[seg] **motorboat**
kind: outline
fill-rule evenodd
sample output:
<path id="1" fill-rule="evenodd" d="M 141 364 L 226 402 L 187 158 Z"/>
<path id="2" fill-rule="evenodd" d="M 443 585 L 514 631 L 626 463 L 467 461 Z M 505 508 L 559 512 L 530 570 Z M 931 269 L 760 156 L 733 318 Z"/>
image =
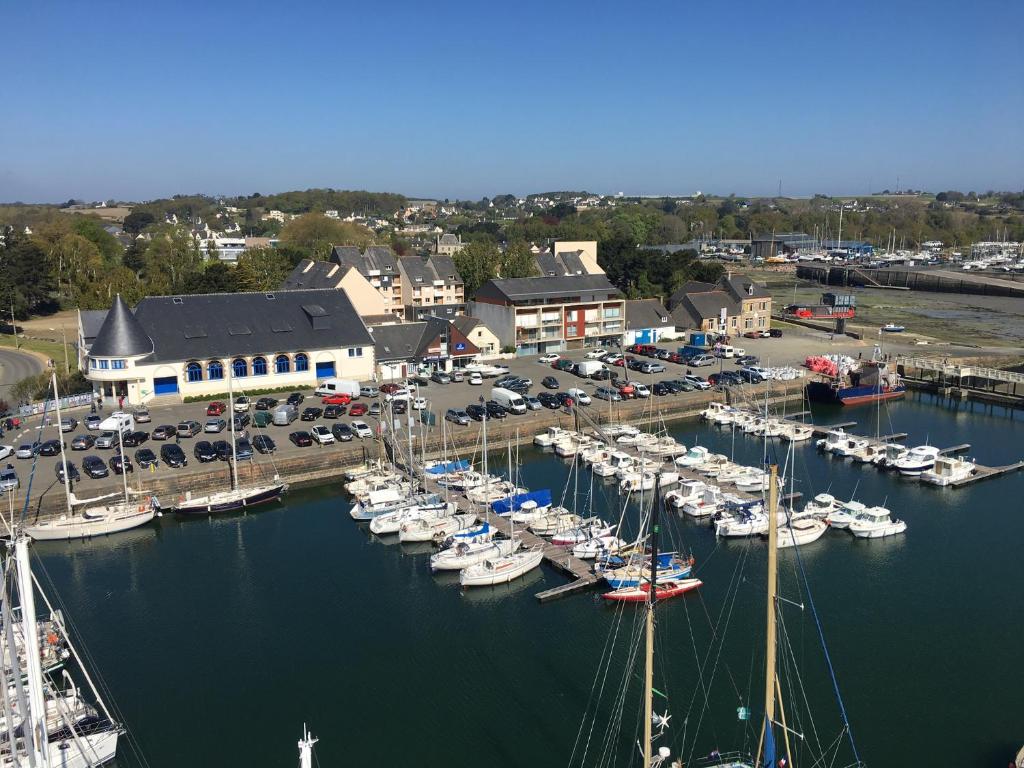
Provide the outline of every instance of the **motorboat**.
<path id="1" fill-rule="evenodd" d="M 707 407 L 700 412 L 700 415 L 704 420 L 713 421 L 717 415 L 733 410 L 729 406 L 721 402 L 710 402 Z"/>
<path id="2" fill-rule="evenodd" d="M 530 499 L 521 503 L 518 509 L 512 512 L 509 516 L 514 523 L 524 524 L 528 524 L 543 517 L 550 510 L 550 505 L 540 505 L 537 500 Z"/>
<path id="3" fill-rule="evenodd" d="M 665 494 L 665 503 L 676 509 L 682 509 L 685 504 L 701 498 L 707 486 L 703 481 L 697 480 L 685 480 L 680 483 L 680 487 Z"/>
<path id="4" fill-rule="evenodd" d="M 611 450 L 605 442 L 597 441 L 587 447 L 579 452 L 578 457 L 586 464 L 592 464 L 600 462 L 607 461 L 611 454 Z"/>
<path id="5" fill-rule="evenodd" d="M 573 434 L 555 442 L 553 446 L 555 454 L 561 457 L 575 457 L 580 451 L 589 447 L 594 441 L 594 439 L 586 435 Z"/>
<path id="6" fill-rule="evenodd" d="M 770 475 L 762 470 L 754 470 L 738 477 L 732 481 L 738 490 L 745 492 L 758 492 L 769 489 Z"/>
<path id="7" fill-rule="evenodd" d="M 639 431 L 631 434 L 624 434 L 616 438 L 616 442 L 622 445 L 631 446 L 643 445 L 648 443 L 657 441 L 657 436 L 652 434 Z"/>
<path id="8" fill-rule="evenodd" d="M 638 472 L 649 471 L 654 471 L 660 467 L 660 463 L 647 457 L 636 457 L 629 466 L 616 471 L 616 476 L 620 481 L 631 474 Z"/>
<path id="9" fill-rule="evenodd" d="M 786 525 L 780 525 L 777 534 L 777 547 L 782 548 L 787 548 L 809 544 L 821 538 L 828 529 L 828 524 L 819 519 L 806 517 L 789 521 Z"/>
<path id="10" fill-rule="evenodd" d="M 932 468 L 921 473 L 920 481 L 939 486 L 948 486 L 971 477 L 977 470 L 975 461 L 953 457 L 938 456 Z"/>
<path id="11" fill-rule="evenodd" d="M 858 516 L 848 525 L 848 529 L 856 538 L 880 538 L 904 533 L 907 527 L 905 521 L 892 519 L 890 510 L 879 506 L 863 509 Z"/>
<path id="12" fill-rule="evenodd" d="M 813 497 L 813 499 L 805 504 L 801 514 L 805 516 L 815 516 L 823 518 L 827 516 L 838 508 L 839 503 L 832 494 L 825 493 L 820 493 Z"/>
<path id="13" fill-rule="evenodd" d="M 919 476 L 924 472 L 933 468 L 936 461 L 940 454 L 938 448 L 932 446 L 924 445 L 911 448 L 906 455 L 894 461 L 894 468 L 903 476 Z"/>
<path id="14" fill-rule="evenodd" d="M 816 441 L 816 446 L 821 450 L 827 452 L 831 452 L 833 448 L 841 444 L 847 437 L 846 432 L 840 427 L 835 429 L 831 429 L 826 433 L 825 437 L 821 438 Z"/>
<path id="15" fill-rule="evenodd" d="M 686 452 L 686 447 L 680 444 L 672 436 L 663 436 L 652 441 L 637 445 L 638 452 L 642 454 L 648 454 L 653 456 L 672 457 Z"/>
<path id="16" fill-rule="evenodd" d="M 826 515 L 825 520 L 832 528 L 841 529 L 846 529 L 854 519 L 855 520 L 866 508 L 865 504 L 852 500 L 838 503 L 835 508 Z"/>
<path id="17" fill-rule="evenodd" d="M 593 538 L 588 540 L 574 545 L 571 551 L 574 556 L 581 559 L 594 559 L 603 554 L 613 554 L 617 553 L 622 549 L 627 546 L 627 543 L 617 536 L 612 535 Z"/>
<path id="18" fill-rule="evenodd" d="M 808 425 L 794 424 L 790 424 L 782 430 L 780 437 L 784 440 L 792 442 L 800 442 L 811 439 L 814 434 L 814 428 Z"/>
<path id="19" fill-rule="evenodd" d="M 909 453 L 909 449 L 902 445 L 894 443 L 890 443 L 885 446 L 884 452 L 873 461 L 874 465 L 882 470 L 890 470 L 895 469 L 895 463 Z"/>
<path id="20" fill-rule="evenodd" d="M 725 502 L 732 499 L 739 500 L 736 496 L 723 493 L 718 486 L 711 485 L 706 487 L 699 498 L 684 503 L 682 507 L 684 514 L 693 517 L 706 517 L 715 514 Z"/>
<path id="21" fill-rule="evenodd" d="M 620 487 L 623 492 L 649 491 L 654 489 L 657 481 L 655 473 L 650 471 L 631 470 L 622 475 L 620 479 Z"/>
<path id="22" fill-rule="evenodd" d="M 606 477 L 614 476 L 619 471 L 626 468 L 632 467 L 634 460 L 633 456 L 621 451 L 613 451 L 610 455 L 608 461 L 592 464 L 592 470 L 597 476 Z"/>
<path id="23" fill-rule="evenodd" d="M 499 558 L 511 554 L 521 544 L 508 539 L 502 539 L 476 543 L 459 541 L 452 546 L 432 555 L 430 559 L 430 566 L 433 571 L 452 570 L 461 570 L 477 564 L 489 559 Z"/>
<path id="24" fill-rule="evenodd" d="M 510 582 L 539 567 L 543 559 L 543 551 L 538 548 L 535 549 L 514 551 L 509 554 L 487 558 L 462 570 L 460 574 L 460 584 L 465 587 L 472 586 L 487 586 Z"/>
<path id="25" fill-rule="evenodd" d="M 755 435 L 769 438 L 780 437 L 785 429 L 785 425 L 778 419 L 768 419 L 754 431 Z"/>
<path id="26" fill-rule="evenodd" d="M 870 445 L 870 439 L 854 436 L 847 436 L 829 449 L 830 453 L 835 456 L 846 458 L 853 456 L 854 454 Z"/>
<path id="27" fill-rule="evenodd" d="M 534 444 L 542 448 L 552 447 L 554 443 L 566 437 L 570 437 L 579 434 L 571 430 L 567 430 L 558 426 L 549 426 L 546 431 L 535 436 L 533 440 Z"/>
<path id="28" fill-rule="evenodd" d="M 674 597 L 699 588 L 703 584 L 700 579 L 693 578 L 673 581 L 664 584 L 660 583 L 655 587 L 655 599 L 660 601 Z M 606 593 L 601 597 L 607 600 L 642 603 L 649 599 L 650 587 L 649 581 L 635 586 L 625 587 Z"/>
<path id="29" fill-rule="evenodd" d="M 695 470 L 700 474 L 709 477 L 716 477 L 725 469 L 735 465 L 725 456 L 721 454 L 711 454 L 701 466 Z"/>
<path id="30" fill-rule="evenodd" d="M 600 427 L 600 434 L 606 438 L 616 438 L 625 435 L 635 435 L 640 432 L 639 428 L 630 424 L 607 424 Z"/>
<path id="31" fill-rule="evenodd" d="M 674 463 L 681 468 L 696 469 L 703 465 L 712 454 L 708 449 L 702 446 L 697 445 L 691 447 L 684 455 L 678 456 L 674 459 Z"/>
<path id="32" fill-rule="evenodd" d="M 370 520 L 369 530 L 378 535 L 397 534 L 404 524 L 415 519 L 433 520 L 454 515 L 457 511 L 457 505 L 453 502 L 440 502 L 435 504 L 415 505 L 377 516 Z"/>
<path id="33" fill-rule="evenodd" d="M 419 518 L 414 518 L 402 524 L 398 533 L 400 542 L 414 542 L 433 541 L 440 542 L 457 533 L 472 528 L 476 523 L 476 516 L 472 514 L 457 514 L 449 517 L 429 519 Z"/>
<path id="34" fill-rule="evenodd" d="M 854 463 L 867 463 L 874 464 L 878 458 L 885 455 L 887 444 L 881 443 L 869 443 L 866 446 L 850 454 Z"/>
<path id="35" fill-rule="evenodd" d="M 887 323 L 880 328 L 881 332 L 888 333 L 901 333 L 905 331 L 905 326 L 900 325 L 893 323 Z"/>
<path id="36" fill-rule="evenodd" d="M 714 525 L 716 536 L 726 538 L 740 538 L 752 536 L 768 532 L 769 516 L 765 511 L 763 503 L 759 500 L 737 503 L 733 502 L 722 505 L 721 509 L 715 514 Z"/>

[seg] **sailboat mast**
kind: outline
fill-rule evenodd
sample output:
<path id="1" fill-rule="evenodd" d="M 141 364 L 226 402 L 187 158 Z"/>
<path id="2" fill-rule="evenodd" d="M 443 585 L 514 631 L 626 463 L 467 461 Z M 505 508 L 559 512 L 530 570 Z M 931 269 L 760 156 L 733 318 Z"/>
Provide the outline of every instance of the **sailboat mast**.
<path id="1" fill-rule="evenodd" d="M 72 514 L 71 494 L 70 485 L 70 474 L 67 463 L 64 442 L 61 430 L 61 421 L 60 400 L 57 385 L 57 380 L 56 373 L 54 370 L 51 377 L 55 404 L 61 460 L 64 468 L 64 482 L 63 484 L 68 514 Z"/>
<path id="2" fill-rule="evenodd" d="M 40 647 L 28 548 L 28 536 L 18 535 L 15 545 L 15 553 L 21 613 L 21 619 L 26 661 L 26 668 L 29 690 L 29 710 L 24 720 L 31 730 L 34 755 L 33 765 L 48 768 L 49 763 L 47 724 L 43 679 L 39 654 L 31 651 Z M 16 656 L 15 648 L 11 648 L 12 665 Z"/>
<path id="3" fill-rule="evenodd" d="M 488 467 L 487 425 L 489 418 L 485 410 L 482 420 L 482 466 L 484 478 L 484 488 L 485 498 L 489 497 L 490 479 Z M 485 520 L 489 525 L 489 514 L 490 504 L 485 502 Z M 482 396 L 478 399 L 482 407 L 484 400 Z"/>
<path id="4" fill-rule="evenodd" d="M 644 768 L 649 768 L 653 760 L 652 730 L 653 726 L 653 676 L 654 654 L 654 612 L 656 601 L 657 567 L 658 558 L 659 508 L 661 502 L 660 483 L 660 474 L 656 474 L 655 488 L 650 523 L 651 556 L 650 577 L 646 607 L 645 650 L 644 695 Z"/>
<path id="5" fill-rule="evenodd" d="M 237 486 L 237 476 L 238 472 L 234 420 L 233 385 L 233 365 L 229 365 L 229 374 L 228 378 L 229 388 L 229 412 L 228 419 L 230 428 L 231 444 L 231 484 L 232 490 L 236 490 Z"/>
<path id="6" fill-rule="evenodd" d="M 770 732 L 775 720 L 775 699 L 777 668 L 776 611 L 778 560 L 778 549 L 777 540 L 778 534 L 777 515 L 778 495 L 777 478 L 778 466 L 772 463 L 770 470 L 768 537 L 768 563 L 767 586 L 765 690 L 765 718 L 758 753 L 757 765 L 761 764 L 762 750 L 767 747 L 774 764 L 774 739 Z"/>

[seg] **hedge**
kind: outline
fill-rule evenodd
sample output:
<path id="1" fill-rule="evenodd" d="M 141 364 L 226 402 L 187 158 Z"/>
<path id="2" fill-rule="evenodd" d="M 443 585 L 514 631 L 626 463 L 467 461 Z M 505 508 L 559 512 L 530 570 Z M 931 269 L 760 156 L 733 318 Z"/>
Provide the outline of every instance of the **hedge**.
<path id="1" fill-rule="evenodd" d="M 293 385 L 279 387 L 253 390 L 237 391 L 233 394 L 237 396 L 244 395 L 251 398 L 255 398 L 264 395 L 300 391 L 308 388 Z M 183 403 L 190 403 L 211 401 L 220 399 L 227 400 L 231 395 L 227 392 L 200 395 L 191 395 L 183 398 Z"/>

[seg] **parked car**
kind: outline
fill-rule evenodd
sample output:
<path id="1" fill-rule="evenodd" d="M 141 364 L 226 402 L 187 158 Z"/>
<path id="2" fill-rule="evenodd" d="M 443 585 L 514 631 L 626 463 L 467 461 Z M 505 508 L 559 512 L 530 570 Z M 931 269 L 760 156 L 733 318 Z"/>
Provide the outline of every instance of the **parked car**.
<path id="1" fill-rule="evenodd" d="M 234 398 L 233 403 L 233 411 L 236 413 L 245 413 L 249 411 L 252 405 L 250 398 L 243 395 Z"/>
<path id="2" fill-rule="evenodd" d="M 418 397 L 412 401 L 411 406 L 414 410 L 422 410 L 426 408 L 427 404 L 426 398 Z"/>
<path id="3" fill-rule="evenodd" d="M 255 408 L 257 410 L 271 410 L 277 406 L 279 402 L 276 398 L 270 397 L 261 397 L 256 401 Z"/>
<path id="4" fill-rule="evenodd" d="M 194 447 L 193 454 L 196 459 L 202 463 L 211 462 L 217 460 L 217 454 L 211 442 L 206 440 L 201 440 L 196 443 Z"/>
<path id="5" fill-rule="evenodd" d="M 248 438 L 237 438 L 235 445 L 235 456 L 237 460 L 251 460 L 253 457 L 253 446 Z"/>
<path id="6" fill-rule="evenodd" d="M 12 465 L 8 464 L 5 468 L 0 469 L 0 493 L 7 493 L 20 488 L 20 480 L 17 475 L 16 471 Z"/>
<path id="7" fill-rule="evenodd" d="M 675 380 L 664 380 L 657 383 L 667 391 L 662 394 L 677 394 L 686 390 L 682 387 L 682 382 Z M 660 393 L 654 392 L 655 395 Z"/>
<path id="8" fill-rule="evenodd" d="M 160 457 L 163 462 L 170 467 L 177 468 L 187 466 L 187 458 L 183 450 L 177 444 L 169 443 L 162 446 L 160 450 Z"/>
<path id="9" fill-rule="evenodd" d="M 134 419 L 136 423 L 150 423 L 152 419 L 150 412 L 145 408 L 138 408 L 133 413 Z"/>
<path id="10" fill-rule="evenodd" d="M 233 422 L 234 430 L 237 432 L 243 430 L 251 423 L 252 419 L 248 413 L 243 413 L 233 416 Z"/>
<path id="11" fill-rule="evenodd" d="M 452 382 L 463 382 L 465 378 L 465 374 L 460 369 L 454 369 L 450 374 Z"/>
<path id="12" fill-rule="evenodd" d="M 135 460 L 141 469 L 148 469 L 159 465 L 159 461 L 153 451 L 148 448 L 141 448 L 134 453 Z"/>
<path id="13" fill-rule="evenodd" d="M 636 398 L 647 398 L 651 396 L 651 393 L 647 386 L 642 383 L 633 381 L 627 382 L 627 386 L 632 386 Z"/>
<path id="14" fill-rule="evenodd" d="M 758 357 L 754 355 L 744 355 L 735 359 L 735 364 L 739 367 L 744 367 L 752 365 L 757 365 L 759 361 Z"/>
<path id="15" fill-rule="evenodd" d="M 524 395 L 523 398 L 527 408 L 530 410 L 540 410 L 542 406 L 539 400 L 536 396 L 528 395 Z"/>
<path id="16" fill-rule="evenodd" d="M 467 406 L 465 410 L 468 416 L 476 421 L 482 421 L 487 418 L 487 409 L 482 405 L 473 403 Z"/>
<path id="17" fill-rule="evenodd" d="M 472 386 L 478 386 L 482 385 L 483 381 L 483 377 L 479 373 L 475 372 L 471 373 L 468 379 L 468 384 Z"/>
<path id="18" fill-rule="evenodd" d="M 43 442 L 40 446 L 38 452 L 39 456 L 55 456 L 61 453 L 62 441 L 53 439 Z"/>
<path id="19" fill-rule="evenodd" d="M 650 389 L 654 396 L 664 396 L 672 394 L 672 390 L 663 382 L 655 382 Z"/>
<path id="20" fill-rule="evenodd" d="M 714 357 L 707 354 L 700 354 L 691 358 L 687 363 L 688 366 L 695 367 L 704 367 L 716 365 L 717 359 Z"/>
<path id="21" fill-rule="evenodd" d="M 577 388 L 572 388 L 567 390 L 567 394 L 575 400 L 578 404 L 586 406 L 591 404 L 591 398 L 584 390 Z"/>
<path id="22" fill-rule="evenodd" d="M 680 380 L 699 390 L 706 390 L 710 388 L 710 386 L 706 380 L 699 376 L 691 374 L 686 374 Z"/>
<path id="23" fill-rule="evenodd" d="M 94 445 L 96 440 L 95 436 L 88 434 L 81 434 L 74 437 L 71 443 L 71 450 L 75 451 L 91 449 Z"/>
<path id="24" fill-rule="evenodd" d="M 542 386 L 548 389 L 557 390 L 560 385 L 557 379 L 553 376 L 545 376 L 541 381 Z"/>
<path id="25" fill-rule="evenodd" d="M 41 445 L 40 441 L 35 441 L 31 443 L 26 443 L 18 446 L 15 454 L 17 459 L 31 459 L 37 454 Z"/>
<path id="26" fill-rule="evenodd" d="M 309 432 L 302 430 L 294 431 L 289 434 L 289 440 L 295 445 L 299 447 L 307 447 L 312 445 L 312 437 Z"/>
<path id="27" fill-rule="evenodd" d="M 261 454 L 273 454 L 276 450 L 276 444 L 272 438 L 262 434 L 255 437 L 252 442 L 252 446 Z"/>
<path id="28" fill-rule="evenodd" d="M 117 433 L 112 431 L 105 431 L 100 434 L 95 443 L 95 447 L 99 449 L 110 449 L 119 443 L 119 437 Z"/>
<path id="29" fill-rule="evenodd" d="M 76 482 L 81 479 L 80 474 L 76 466 L 70 462 L 65 463 L 59 460 L 55 465 L 55 473 L 59 482 L 63 484 L 65 481 L 65 475 L 69 476 L 71 482 Z"/>
<path id="30" fill-rule="evenodd" d="M 368 406 L 364 403 L 353 403 L 349 409 L 349 415 L 354 417 L 363 416 L 367 414 L 368 410 Z"/>
<path id="31" fill-rule="evenodd" d="M 744 379 L 752 383 L 759 383 L 765 381 L 769 378 L 769 373 L 768 369 L 754 365 L 750 365 L 742 369 L 737 373 Z"/>
<path id="32" fill-rule="evenodd" d="M 353 421 L 351 424 L 351 428 L 355 435 L 361 439 L 369 438 L 373 438 L 374 434 L 372 429 L 364 422 L 360 421 Z"/>
<path id="33" fill-rule="evenodd" d="M 452 408 L 447 410 L 445 416 L 445 420 L 460 425 L 468 425 L 470 422 L 470 418 L 464 410 Z"/>
<path id="34" fill-rule="evenodd" d="M 395 415 L 401 415 L 407 413 L 408 407 L 408 400 L 398 400 L 391 404 L 392 413 Z M 360 413 L 355 415 L 361 415 Z"/>
<path id="35" fill-rule="evenodd" d="M 571 395 L 566 392 L 560 392 L 555 394 L 558 398 L 561 406 L 572 407 L 575 405 L 575 398 Z"/>
<path id="36" fill-rule="evenodd" d="M 430 377 L 433 382 L 440 384 L 447 384 L 451 383 L 451 378 L 446 372 L 442 371 L 435 371 Z"/>
<path id="37" fill-rule="evenodd" d="M 779 338 L 783 336 L 783 331 L 777 328 L 773 328 L 769 330 L 769 336 L 772 338 Z"/>
<path id="38" fill-rule="evenodd" d="M 377 401 L 373 402 L 369 405 L 368 415 L 374 417 L 379 417 L 382 412 L 381 402 Z"/>
<path id="39" fill-rule="evenodd" d="M 212 445 L 217 457 L 221 461 L 229 461 L 232 456 L 232 451 L 231 444 L 225 440 L 217 440 L 212 442 Z"/>
<path id="40" fill-rule="evenodd" d="M 313 440 L 321 446 L 335 443 L 335 438 L 330 429 L 324 425 L 318 424 L 311 428 L 310 433 Z"/>
<path id="41" fill-rule="evenodd" d="M 557 409 L 561 407 L 561 403 L 557 393 L 547 392 L 542 392 L 538 394 L 537 398 L 543 407 L 551 409 Z"/>
<path id="42" fill-rule="evenodd" d="M 360 386 L 360 396 L 370 398 L 374 398 L 379 396 L 379 390 L 376 386 L 370 385 Z"/>
<path id="43" fill-rule="evenodd" d="M 123 445 L 127 447 L 138 447 L 148 440 L 150 436 L 148 432 L 139 430 L 130 432 L 123 436 L 122 441 Z"/>
<path id="44" fill-rule="evenodd" d="M 602 381 L 609 381 L 612 377 L 612 372 L 606 368 L 604 368 L 593 372 L 590 376 L 591 380 Z"/>
<path id="45" fill-rule="evenodd" d="M 413 396 L 408 388 L 400 388 L 389 391 L 385 396 L 385 402 L 393 402 L 397 400 L 408 400 Z"/>
<path id="46" fill-rule="evenodd" d="M 714 373 L 708 376 L 707 380 L 710 385 L 723 387 L 737 384 L 741 382 L 732 376 L 731 372 L 726 372 Z"/>
<path id="47" fill-rule="evenodd" d="M 292 392 L 286 400 L 286 403 L 296 407 L 304 401 L 304 394 L 297 392 Z"/>
<path id="48" fill-rule="evenodd" d="M 344 442 L 351 441 L 355 435 L 347 423 L 338 423 L 333 425 L 331 431 L 337 441 Z"/>
<path id="49" fill-rule="evenodd" d="M 303 421 L 314 421 L 322 416 L 323 412 L 323 409 L 318 407 L 307 407 L 302 412 L 300 418 Z"/>
<path id="50" fill-rule="evenodd" d="M 672 354 L 670 350 L 659 348 L 653 356 L 660 360 L 668 360 Z"/>
<path id="51" fill-rule="evenodd" d="M 82 469 L 89 478 L 96 479 L 103 478 L 109 476 L 109 471 L 105 462 L 99 456 L 93 455 L 88 455 L 83 458 L 82 463 Z"/>
<path id="52" fill-rule="evenodd" d="M 73 417 L 69 416 L 65 416 L 61 418 L 60 429 L 61 432 L 70 432 L 77 428 L 79 421 Z"/>
<path id="53" fill-rule="evenodd" d="M 346 406 L 350 404 L 352 400 L 351 396 L 347 393 L 341 392 L 332 394 L 322 397 L 321 404 L 326 405 L 341 405 Z"/>
<path id="54" fill-rule="evenodd" d="M 273 423 L 273 412 L 269 411 L 261 411 L 259 410 L 254 413 L 252 424 L 256 427 L 262 429 L 267 427 Z"/>
<path id="55" fill-rule="evenodd" d="M 663 373 L 667 370 L 663 364 L 654 362 L 643 362 L 639 369 L 643 373 L 650 374 Z"/>
<path id="56" fill-rule="evenodd" d="M 599 359 L 609 365 L 615 365 L 618 361 L 623 359 L 623 354 L 614 352 L 609 352 Z"/>
<path id="57" fill-rule="evenodd" d="M 560 355 L 556 353 L 549 353 L 542 355 L 538 358 L 538 362 L 544 364 L 550 364 L 560 359 Z"/>
<path id="58" fill-rule="evenodd" d="M 91 414 L 84 419 L 84 423 L 87 429 L 92 430 L 97 430 L 103 418 L 95 414 Z"/>
<path id="59" fill-rule="evenodd" d="M 172 425 L 161 425 L 152 431 L 152 439 L 157 440 L 165 440 L 174 437 L 177 433 L 176 427 Z"/>
<path id="60" fill-rule="evenodd" d="M 647 364 L 647 361 L 642 360 L 638 358 L 626 358 L 626 367 L 631 370 L 641 370 L 643 366 Z"/>
<path id="61" fill-rule="evenodd" d="M 346 410 L 346 406 L 344 405 L 331 404 L 326 406 L 323 411 L 323 417 L 329 419 L 336 419 L 345 414 Z"/>
<path id="62" fill-rule="evenodd" d="M 399 384 L 393 383 L 387 383 L 379 386 L 379 392 L 385 394 L 385 395 L 393 393 L 403 388 Z"/>
<path id="63" fill-rule="evenodd" d="M 552 368 L 559 371 L 565 372 L 573 370 L 577 364 L 573 361 L 565 358 L 561 358 L 552 363 Z"/>
<path id="64" fill-rule="evenodd" d="M 599 359 L 608 353 L 608 351 L 602 348 L 595 348 L 584 353 L 587 359 Z"/>
<path id="65" fill-rule="evenodd" d="M 619 392 L 619 391 L 610 387 L 602 386 L 595 389 L 594 397 L 596 398 L 608 401 L 621 401 L 622 397 Z"/>
<path id="66" fill-rule="evenodd" d="M 507 417 L 508 411 L 499 403 L 493 400 L 489 400 L 485 404 L 488 418 L 492 418 L 503 419 Z"/>
<path id="67" fill-rule="evenodd" d="M 198 421 L 192 420 L 188 420 L 179 423 L 176 428 L 177 434 L 181 437 L 189 438 L 193 437 L 201 432 L 202 428 Z"/>
<path id="68" fill-rule="evenodd" d="M 227 407 L 225 403 L 221 401 L 213 401 L 207 406 L 206 413 L 207 416 L 219 416 L 227 410 Z"/>
<path id="69" fill-rule="evenodd" d="M 126 473 L 132 473 L 134 469 L 131 459 L 122 454 L 118 454 L 110 458 L 109 463 L 110 468 L 117 474 L 120 475 Z"/>
<path id="70" fill-rule="evenodd" d="M 206 433 L 218 433 L 224 430 L 227 426 L 226 421 L 222 418 L 211 418 L 206 421 L 202 430 Z"/>

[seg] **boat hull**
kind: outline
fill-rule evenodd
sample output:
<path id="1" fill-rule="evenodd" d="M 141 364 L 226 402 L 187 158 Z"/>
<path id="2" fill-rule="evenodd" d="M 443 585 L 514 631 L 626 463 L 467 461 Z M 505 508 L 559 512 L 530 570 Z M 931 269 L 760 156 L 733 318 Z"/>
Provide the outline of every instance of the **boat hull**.
<path id="1" fill-rule="evenodd" d="M 906 394 L 906 386 L 901 384 L 894 387 L 887 387 L 880 384 L 860 386 L 834 387 L 828 382 L 809 382 L 806 386 L 807 398 L 813 402 L 850 406 L 901 398 Z"/>
<path id="2" fill-rule="evenodd" d="M 44 541 L 81 539 L 117 533 L 139 527 L 152 521 L 155 515 L 155 510 L 148 507 L 145 511 L 128 515 L 90 519 L 80 515 L 28 527 L 24 530 L 33 540 Z"/>
<path id="3" fill-rule="evenodd" d="M 543 552 L 539 551 L 517 553 L 492 560 L 487 560 L 464 570 L 460 574 L 460 584 L 465 587 L 472 586 L 490 586 L 510 582 L 524 575 L 528 572 L 540 566 L 543 559 Z"/>
<path id="4" fill-rule="evenodd" d="M 222 513 L 240 510 L 279 499 L 287 488 L 287 484 L 279 483 L 269 486 L 263 486 L 237 493 L 227 492 L 188 499 L 182 499 L 174 508 L 178 514 L 187 515 L 205 515 Z"/>
<path id="5" fill-rule="evenodd" d="M 658 585 L 655 589 L 655 600 L 662 600 L 668 599 L 696 589 L 702 585 L 702 581 L 698 579 L 686 579 Z M 617 589 L 603 595 L 604 599 L 621 602 L 647 602 L 651 584 L 645 583 L 641 585 Z"/>

